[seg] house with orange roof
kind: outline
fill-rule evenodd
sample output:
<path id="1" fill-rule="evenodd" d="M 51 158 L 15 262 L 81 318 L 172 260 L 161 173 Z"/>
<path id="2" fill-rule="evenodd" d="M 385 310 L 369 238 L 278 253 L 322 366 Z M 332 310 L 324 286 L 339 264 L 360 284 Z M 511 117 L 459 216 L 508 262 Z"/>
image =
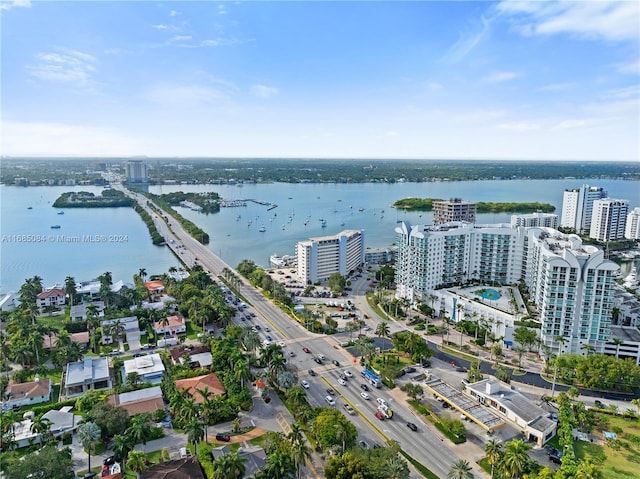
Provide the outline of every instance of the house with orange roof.
<path id="1" fill-rule="evenodd" d="M 154 280 L 145 282 L 143 282 L 149 294 L 152 299 L 156 298 L 165 294 L 165 288 L 163 282 L 160 280 Z"/>
<path id="2" fill-rule="evenodd" d="M 2 408 L 7 409 L 15 407 L 30 406 L 40 403 L 49 401 L 51 399 L 52 387 L 52 382 L 49 378 L 39 379 L 36 375 L 36 380 L 23 383 L 16 383 L 10 382 L 5 391 L 5 395 L 6 401 L 3 401 Z"/>
<path id="3" fill-rule="evenodd" d="M 53 306 L 62 306 L 66 304 L 67 299 L 67 295 L 65 290 L 61 288 L 54 287 L 49 289 L 42 292 L 37 295 L 36 304 L 38 308 L 48 307 Z"/>
<path id="4" fill-rule="evenodd" d="M 168 317 L 166 321 L 158 321 L 154 323 L 153 327 L 156 337 L 161 336 L 166 336 L 170 335 L 172 336 L 183 333 L 186 333 L 186 323 L 184 317 L 180 315 L 174 315 Z"/>
<path id="5" fill-rule="evenodd" d="M 89 345 L 90 338 L 89 337 L 89 332 L 85 331 L 86 332 L 70 333 L 69 337 L 71 341 L 79 344 L 82 349 L 86 349 Z M 57 345 L 58 339 L 57 335 L 54 332 L 51 336 L 45 335 L 43 339 L 43 349 L 51 350 Z"/>
<path id="6" fill-rule="evenodd" d="M 130 417 L 136 414 L 143 413 L 153 413 L 159 409 L 164 409 L 164 405 L 161 388 L 155 385 L 154 387 L 146 388 L 114 395 L 107 397 L 107 402 L 112 405 L 119 406 L 125 409 Z"/>
<path id="7" fill-rule="evenodd" d="M 212 373 L 206 375 L 177 380 L 174 382 L 176 387 L 180 391 L 186 391 L 194 398 L 196 403 L 199 404 L 204 401 L 203 396 L 197 392 L 207 387 L 212 394 L 212 398 L 214 396 L 226 394 L 226 390 L 219 379 L 216 374 Z"/>

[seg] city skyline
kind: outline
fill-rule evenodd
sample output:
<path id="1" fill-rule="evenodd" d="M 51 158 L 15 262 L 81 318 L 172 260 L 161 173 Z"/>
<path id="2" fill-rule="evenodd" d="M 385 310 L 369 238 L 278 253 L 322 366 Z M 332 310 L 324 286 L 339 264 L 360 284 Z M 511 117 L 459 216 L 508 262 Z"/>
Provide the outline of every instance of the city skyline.
<path id="1" fill-rule="evenodd" d="M 2 155 L 9 156 L 293 157 L 360 158 L 452 158 L 566 160 L 636 160 L 640 156 L 639 7 L 636 2 L 183 2 L 33 2 L 18 0 L 2 2 Z"/>

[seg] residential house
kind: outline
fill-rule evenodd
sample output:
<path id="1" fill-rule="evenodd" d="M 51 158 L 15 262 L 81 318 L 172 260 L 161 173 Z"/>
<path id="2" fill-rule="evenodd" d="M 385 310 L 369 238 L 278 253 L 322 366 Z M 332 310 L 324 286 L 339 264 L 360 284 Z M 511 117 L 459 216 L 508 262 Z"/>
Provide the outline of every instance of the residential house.
<path id="1" fill-rule="evenodd" d="M 36 304 L 38 308 L 61 306 L 65 306 L 67 299 L 67 295 L 65 289 L 53 287 L 42 292 L 37 295 Z"/>
<path id="2" fill-rule="evenodd" d="M 115 335 L 112 332 L 112 327 L 117 324 L 121 325 L 123 329 L 123 334 L 127 343 L 133 340 L 138 340 L 139 342 L 141 332 L 140 331 L 138 319 L 135 315 L 130 317 L 125 317 L 101 321 L 102 335 L 102 345 L 113 344 Z"/>
<path id="3" fill-rule="evenodd" d="M 251 446 L 249 447 L 240 447 L 238 450 L 238 454 L 240 458 L 244 459 L 245 472 L 243 478 L 253 478 L 257 473 L 265 468 L 266 464 L 266 452 L 261 446 Z M 230 448 L 226 445 L 224 445 L 211 449 L 212 460 L 214 461 L 230 453 Z"/>
<path id="4" fill-rule="evenodd" d="M 68 335 L 71 341 L 71 342 L 78 343 L 82 349 L 88 348 L 90 340 L 89 332 L 85 331 L 85 332 L 72 333 Z M 51 350 L 56 347 L 58 341 L 58 337 L 54 332 L 50 335 L 45 335 L 43 339 L 43 349 Z"/>
<path id="5" fill-rule="evenodd" d="M 173 364 L 183 364 L 187 357 L 192 368 L 200 368 L 212 366 L 212 354 L 208 348 L 202 346 L 200 347 L 183 347 L 171 349 L 170 352 Z"/>
<path id="6" fill-rule="evenodd" d="M 91 389 L 103 389 L 112 387 L 112 383 L 109 372 L 109 367 L 108 358 L 96 357 L 86 357 L 83 360 L 67 364 L 65 375 L 65 394 L 67 398 L 76 397 Z"/>
<path id="7" fill-rule="evenodd" d="M 72 408 L 69 405 L 58 410 L 51 410 L 43 414 L 43 418 L 50 421 L 50 426 L 49 430 L 53 437 L 57 437 L 66 432 L 73 432 L 80 423 L 83 418 L 70 412 Z M 40 434 L 36 432 L 32 431 L 33 420 L 30 418 L 13 424 L 13 436 L 18 448 L 24 447 L 34 443 L 38 443 L 40 439 Z"/>
<path id="8" fill-rule="evenodd" d="M 156 337 L 164 336 L 165 337 L 178 335 L 176 334 L 186 333 L 186 323 L 184 317 L 180 315 L 174 315 L 169 317 L 168 317 L 166 321 L 159 321 L 154 323 L 153 327 Z"/>
<path id="9" fill-rule="evenodd" d="M 146 288 L 149 293 L 151 299 L 154 300 L 159 297 L 165 294 L 165 288 L 163 282 L 159 280 L 152 281 L 148 281 L 144 283 Z"/>
<path id="10" fill-rule="evenodd" d="M 141 479 L 207 479 L 204 471 L 197 458 L 195 456 L 157 464 L 142 472 L 140 476 Z"/>
<path id="11" fill-rule="evenodd" d="M 49 378 L 40 379 L 36 376 L 35 380 L 23 383 L 18 383 L 10 382 L 5 391 L 5 399 L 2 403 L 2 409 L 9 409 L 15 407 L 30 406 L 51 400 L 52 388 L 52 382 Z"/>
<path id="12" fill-rule="evenodd" d="M 96 307 L 98 317 L 104 317 L 104 312 L 105 306 L 103 301 L 91 301 L 93 302 L 83 303 L 76 305 L 71 306 L 70 317 L 72 321 L 86 321 L 88 316 L 89 307 L 93 305 Z"/>
<path id="13" fill-rule="evenodd" d="M 164 403 L 161 389 L 158 385 L 153 387 L 146 388 L 124 393 L 112 395 L 107 398 L 107 402 L 113 405 L 123 407 L 127 412 L 130 417 L 136 414 L 143 413 L 153 413 L 159 409 L 164 409 Z"/>
<path id="14" fill-rule="evenodd" d="M 137 357 L 124 361 L 121 371 L 123 383 L 125 382 L 128 375 L 135 372 L 138 376 L 140 381 L 153 384 L 157 384 L 161 382 L 165 371 L 165 367 L 159 354 L 156 353 L 143 356 Z"/>
<path id="15" fill-rule="evenodd" d="M 213 373 L 204 375 L 191 378 L 181 379 L 174 382 L 177 389 L 180 390 L 186 391 L 194 398 L 196 403 L 199 404 L 204 401 L 202 394 L 197 393 L 206 387 L 212 395 L 211 397 L 226 394 L 226 390 L 217 376 Z"/>

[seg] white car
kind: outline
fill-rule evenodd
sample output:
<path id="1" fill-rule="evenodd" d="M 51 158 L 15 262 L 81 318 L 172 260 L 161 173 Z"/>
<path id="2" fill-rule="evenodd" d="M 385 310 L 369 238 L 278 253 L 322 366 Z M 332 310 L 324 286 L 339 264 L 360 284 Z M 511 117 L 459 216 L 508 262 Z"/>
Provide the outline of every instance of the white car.
<path id="1" fill-rule="evenodd" d="M 327 359 L 326 358 L 323 354 L 319 353 L 321 354 L 317 354 L 317 357 L 321 360 Z"/>
<path id="2" fill-rule="evenodd" d="M 387 406 L 387 401 L 382 398 L 377 398 L 377 402 L 381 405 L 383 406 Z"/>
<path id="3" fill-rule="evenodd" d="M 343 374 L 349 378 L 353 378 L 353 374 L 348 370 L 345 370 Z"/>
<path id="4" fill-rule="evenodd" d="M 368 400 L 370 399 L 370 397 L 368 393 L 367 392 L 363 392 L 360 394 L 363 399 Z"/>
<path id="5" fill-rule="evenodd" d="M 347 382 L 346 381 L 342 379 L 338 379 L 338 383 L 343 386 L 346 386 L 347 384 Z"/>
<path id="6" fill-rule="evenodd" d="M 309 389 L 310 385 L 307 381 L 303 380 L 301 383 L 302 387 L 306 389 Z"/>
<path id="7" fill-rule="evenodd" d="M 325 399 L 327 403 L 331 406 L 334 406 L 335 404 L 335 400 L 330 396 L 326 396 Z"/>
<path id="8" fill-rule="evenodd" d="M 278 344 L 281 347 L 286 347 L 286 343 L 283 341 L 279 341 Z"/>

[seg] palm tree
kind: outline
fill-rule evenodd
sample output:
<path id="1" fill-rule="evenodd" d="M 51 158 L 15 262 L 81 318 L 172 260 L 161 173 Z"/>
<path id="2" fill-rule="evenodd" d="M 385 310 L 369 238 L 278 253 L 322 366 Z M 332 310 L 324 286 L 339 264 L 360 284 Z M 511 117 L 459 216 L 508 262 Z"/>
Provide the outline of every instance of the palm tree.
<path id="1" fill-rule="evenodd" d="M 229 476 L 226 477 L 239 478 L 244 477 L 246 469 L 245 464 L 247 458 L 239 456 L 238 451 L 236 450 L 227 455 L 228 461 L 228 470 Z"/>
<path id="2" fill-rule="evenodd" d="M 203 425 L 198 418 L 194 417 L 185 427 L 185 432 L 187 432 L 188 442 L 194 445 L 196 457 L 198 454 L 198 444 L 204 439 L 205 433 Z"/>
<path id="3" fill-rule="evenodd" d="M 123 466 L 123 474 L 124 472 L 124 467 L 128 453 L 132 450 L 134 445 L 131 437 L 125 434 L 121 435 L 116 433 L 113 438 L 113 443 L 112 450 L 117 458 Z"/>
<path id="4" fill-rule="evenodd" d="M 248 365 L 246 361 L 242 360 L 243 361 L 237 361 L 234 366 L 234 378 L 240 381 L 241 388 L 244 388 L 244 381 L 251 379 L 252 375 Z"/>
<path id="5" fill-rule="evenodd" d="M 291 444 L 296 472 L 296 476 L 299 478 L 303 463 L 310 460 L 312 455 L 311 449 L 308 445 L 305 438 L 301 427 L 297 423 L 293 423 L 290 432 L 287 436 L 287 438 Z"/>
<path id="6" fill-rule="evenodd" d="M 73 307 L 75 295 L 77 294 L 77 286 L 75 280 L 72 276 L 67 276 L 65 279 L 65 291 L 68 296 L 69 296 L 70 304 Z"/>
<path id="7" fill-rule="evenodd" d="M 336 422 L 334 425 L 334 430 L 335 436 L 342 444 L 342 453 L 344 454 L 346 443 L 347 437 L 348 439 L 349 432 L 345 424 L 341 422 Z"/>
<path id="8" fill-rule="evenodd" d="M 129 458 L 126 463 L 126 467 L 136 472 L 137 479 L 140 479 L 140 475 L 146 468 L 146 458 L 144 452 L 135 450 L 129 452 L 128 457 Z"/>
<path id="9" fill-rule="evenodd" d="M 129 426 L 125 432 L 130 437 L 134 444 L 141 444 L 145 447 L 147 438 L 151 431 L 151 415 L 148 413 L 143 413 L 134 415 Z"/>
<path id="10" fill-rule="evenodd" d="M 385 477 L 388 479 L 407 479 L 410 477 L 410 473 L 409 468 L 406 462 L 399 455 L 395 454 L 389 458 L 386 464 L 386 471 L 387 473 Z"/>
<path id="11" fill-rule="evenodd" d="M 588 457 L 580 461 L 577 468 L 575 474 L 575 479 L 600 479 L 602 474 L 596 465 L 592 463 Z"/>
<path id="12" fill-rule="evenodd" d="M 33 419 L 30 430 L 34 433 L 38 434 L 39 440 L 39 444 L 43 444 L 43 437 L 49 436 L 51 429 L 52 422 L 48 419 L 43 417 L 43 413 Z"/>
<path id="13" fill-rule="evenodd" d="M 524 474 L 529 458 L 526 452 L 532 447 L 520 439 L 514 439 L 506 443 L 503 458 L 501 465 L 502 473 L 505 477 L 514 478 L 519 478 Z"/>
<path id="14" fill-rule="evenodd" d="M 467 460 L 459 459 L 454 462 L 450 470 L 447 475 L 447 479 L 473 479 L 474 475 L 473 475 L 471 466 L 469 464 Z"/>
<path id="15" fill-rule="evenodd" d="M 495 439 L 490 439 L 487 443 L 485 447 L 485 452 L 488 462 L 491 466 L 491 478 L 495 477 L 494 476 L 494 469 L 500 462 L 503 454 L 503 450 L 502 445 L 499 441 Z"/>
<path id="16" fill-rule="evenodd" d="M 96 444 L 100 441 L 102 432 L 100 427 L 96 423 L 92 422 L 86 422 L 79 425 L 77 429 L 77 434 L 78 438 L 83 446 L 88 452 L 88 471 L 91 472 L 91 451 L 95 444 Z"/>
<path id="17" fill-rule="evenodd" d="M 146 269 L 144 268 L 140 268 L 138 274 L 138 275 L 143 282 L 147 275 Z"/>
<path id="18" fill-rule="evenodd" d="M 622 340 L 618 338 L 614 338 L 612 341 L 616 346 L 616 358 L 619 358 L 619 348 L 622 343 L 623 345 L 623 341 Z"/>
<path id="19" fill-rule="evenodd" d="M 388 338 L 390 334 L 390 329 L 388 323 L 388 322 L 383 320 L 377 325 L 376 330 L 376 335 L 380 338 L 384 337 Z"/>

